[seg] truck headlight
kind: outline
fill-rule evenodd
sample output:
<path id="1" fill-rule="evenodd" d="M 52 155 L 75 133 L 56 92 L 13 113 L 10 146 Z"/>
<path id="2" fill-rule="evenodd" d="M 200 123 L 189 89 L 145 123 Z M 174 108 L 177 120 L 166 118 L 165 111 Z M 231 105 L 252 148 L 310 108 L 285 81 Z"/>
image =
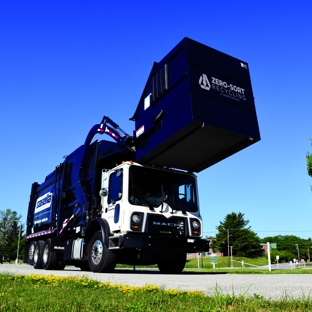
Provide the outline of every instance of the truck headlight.
<path id="1" fill-rule="evenodd" d="M 136 223 L 139 223 L 141 219 L 139 214 L 135 214 L 135 212 L 132 216 L 132 221 Z"/>
<path id="2" fill-rule="evenodd" d="M 192 227 L 196 229 L 198 229 L 200 226 L 200 224 L 198 220 L 193 220 L 192 223 Z"/>
<path id="3" fill-rule="evenodd" d="M 131 216 L 131 222 L 130 226 L 133 231 L 141 231 L 142 229 L 143 220 L 144 214 L 140 212 L 133 212 Z"/>
<path id="4" fill-rule="evenodd" d="M 192 219 L 190 220 L 191 226 L 191 235 L 194 236 L 200 236 L 201 234 L 201 224 L 199 220 L 197 219 Z"/>

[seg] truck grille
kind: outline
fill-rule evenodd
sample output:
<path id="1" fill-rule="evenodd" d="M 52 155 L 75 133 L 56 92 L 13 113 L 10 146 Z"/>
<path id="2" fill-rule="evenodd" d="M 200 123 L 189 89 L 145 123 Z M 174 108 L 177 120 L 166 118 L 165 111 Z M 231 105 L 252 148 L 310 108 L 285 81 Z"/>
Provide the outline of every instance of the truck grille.
<path id="1" fill-rule="evenodd" d="M 148 217 L 146 227 L 146 232 L 152 234 L 166 234 L 172 236 L 185 236 L 186 220 L 185 218 L 178 217 L 174 217 L 166 218 L 165 216 L 161 215 L 155 215 L 149 214 Z"/>

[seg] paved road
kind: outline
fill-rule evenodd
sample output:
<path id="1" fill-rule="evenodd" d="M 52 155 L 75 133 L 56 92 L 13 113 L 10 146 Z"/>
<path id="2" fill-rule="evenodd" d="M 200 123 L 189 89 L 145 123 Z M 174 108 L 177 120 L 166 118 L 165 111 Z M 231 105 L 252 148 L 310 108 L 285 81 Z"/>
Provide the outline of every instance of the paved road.
<path id="1" fill-rule="evenodd" d="M 241 274 L 183 273 L 179 275 L 163 275 L 157 270 L 132 271 L 130 270 L 117 270 L 113 273 L 101 273 L 83 272 L 78 269 L 71 267 L 66 268 L 62 271 L 56 271 L 36 270 L 32 267 L 27 265 L 5 264 L 0 264 L 0 273 L 27 274 L 42 274 L 47 275 L 51 274 L 59 276 L 85 276 L 103 282 L 109 281 L 113 284 L 125 284 L 135 286 L 143 286 L 148 284 L 159 285 L 165 289 L 178 289 L 186 291 L 193 290 L 200 290 L 209 295 L 213 295 L 217 288 L 219 292 L 239 295 L 242 294 L 252 295 L 257 294 L 274 300 L 287 297 L 296 298 L 306 297 L 312 295 L 311 274 L 278 274 L 274 275 L 256 274 L 245 275 Z"/>

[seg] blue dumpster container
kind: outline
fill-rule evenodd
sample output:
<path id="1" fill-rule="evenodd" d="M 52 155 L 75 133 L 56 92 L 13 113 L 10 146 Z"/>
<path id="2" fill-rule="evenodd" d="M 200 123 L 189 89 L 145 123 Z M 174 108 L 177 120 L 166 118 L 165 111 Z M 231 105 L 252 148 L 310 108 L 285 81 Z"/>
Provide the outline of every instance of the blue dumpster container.
<path id="1" fill-rule="evenodd" d="M 247 63 L 204 45 L 188 38 L 185 38 L 175 47 L 158 63 L 154 64 L 135 112 L 131 119 L 135 121 L 135 127 L 134 136 L 136 140 L 136 160 L 141 162 L 199 172 L 233 154 L 260 140 L 260 136 L 248 65 Z"/>

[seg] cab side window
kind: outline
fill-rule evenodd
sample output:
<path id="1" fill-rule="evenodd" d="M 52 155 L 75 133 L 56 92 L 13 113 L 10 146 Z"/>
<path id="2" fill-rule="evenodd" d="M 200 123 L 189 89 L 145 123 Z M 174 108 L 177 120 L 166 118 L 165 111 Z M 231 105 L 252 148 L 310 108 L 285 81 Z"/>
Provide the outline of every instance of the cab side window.
<path id="1" fill-rule="evenodd" d="M 122 185 L 123 177 L 122 170 L 121 170 L 111 174 L 109 180 L 109 189 L 108 200 L 108 204 L 114 204 L 114 203 L 122 198 Z"/>

